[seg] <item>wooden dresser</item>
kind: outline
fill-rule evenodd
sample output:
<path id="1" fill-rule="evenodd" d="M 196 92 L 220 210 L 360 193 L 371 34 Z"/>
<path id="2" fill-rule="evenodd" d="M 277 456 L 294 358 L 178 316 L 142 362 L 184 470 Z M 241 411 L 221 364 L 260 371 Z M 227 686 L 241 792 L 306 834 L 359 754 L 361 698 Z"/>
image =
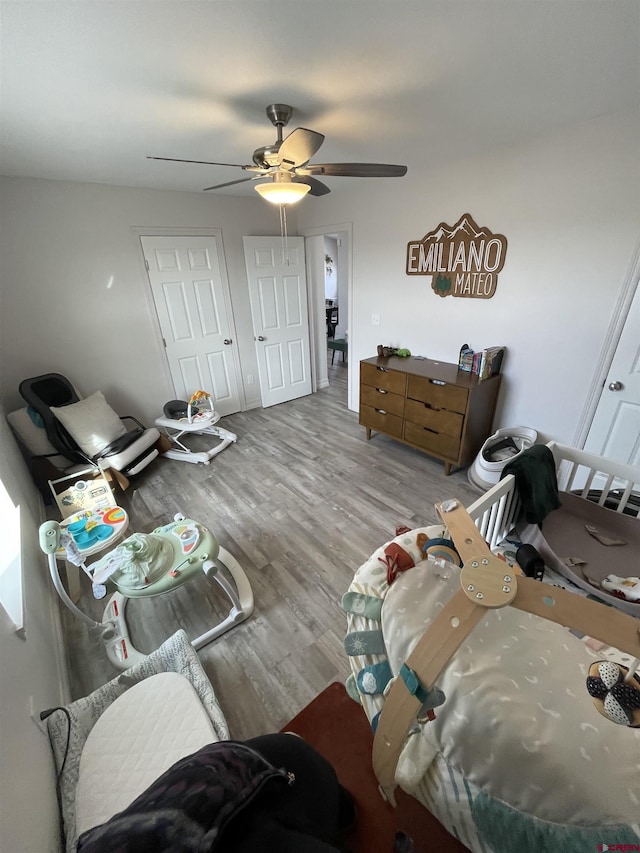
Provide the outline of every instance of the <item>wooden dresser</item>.
<path id="1" fill-rule="evenodd" d="M 367 428 L 367 439 L 371 438 L 372 429 L 388 435 L 440 459 L 445 463 L 445 474 L 449 475 L 453 466 L 466 467 L 472 462 L 491 431 L 501 376 L 496 375 L 480 382 L 475 374 L 459 371 L 456 364 L 421 359 L 393 357 L 373 357 L 360 362 L 360 398 L 359 423 Z"/>

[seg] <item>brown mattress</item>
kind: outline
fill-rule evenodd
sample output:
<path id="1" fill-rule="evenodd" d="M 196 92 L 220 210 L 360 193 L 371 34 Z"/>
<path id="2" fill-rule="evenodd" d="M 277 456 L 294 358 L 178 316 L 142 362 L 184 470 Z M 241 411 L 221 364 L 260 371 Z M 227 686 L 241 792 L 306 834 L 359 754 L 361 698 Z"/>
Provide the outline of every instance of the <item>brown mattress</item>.
<path id="1" fill-rule="evenodd" d="M 640 519 L 599 506 L 595 503 L 569 493 L 560 492 L 561 508 L 552 512 L 546 517 L 541 530 L 531 524 L 521 532 L 522 539 L 537 548 L 546 564 L 589 592 L 628 613 L 640 617 L 640 604 L 623 600 L 588 582 L 587 577 L 598 583 L 610 573 L 624 578 L 640 576 Z M 627 544 L 612 546 L 603 544 L 585 529 L 586 524 L 596 527 L 600 533 L 610 538 L 620 538 Z M 572 568 L 565 564 L 566 557 L 585 561 L 585 565 Z"/>

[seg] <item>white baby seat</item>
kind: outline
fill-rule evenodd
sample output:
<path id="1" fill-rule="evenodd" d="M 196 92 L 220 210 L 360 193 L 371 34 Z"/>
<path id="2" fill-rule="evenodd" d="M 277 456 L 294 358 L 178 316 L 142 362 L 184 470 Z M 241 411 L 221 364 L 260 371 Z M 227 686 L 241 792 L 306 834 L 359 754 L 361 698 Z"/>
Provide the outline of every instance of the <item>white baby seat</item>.
<path id="1" fill-rule="evenodd" d="M 217 425 L 221 415 L 215 411 L 211 395 L 204 391 L 198 389 L 188 401 L 177 400 L 169 401 L 164 407 L 163 416 L 156 419 L 155 423 L 171 441 L 172 447 L 163 453 L 166 458 L 208 465 L 211 459 L 231 444 L 237 442 L 237 435 Z M 211 435 L 221 440 L 218 444 L 205 451 L 193 451 L 182 440 L 192 434 Z M 197 407 L 205 404 L 204 411 Z"/>

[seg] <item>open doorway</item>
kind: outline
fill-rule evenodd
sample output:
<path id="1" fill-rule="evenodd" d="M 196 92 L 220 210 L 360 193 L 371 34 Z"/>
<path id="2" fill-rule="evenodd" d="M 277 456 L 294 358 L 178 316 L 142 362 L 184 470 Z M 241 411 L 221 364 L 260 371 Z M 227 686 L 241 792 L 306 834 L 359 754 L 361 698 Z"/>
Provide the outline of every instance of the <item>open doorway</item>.
<path id="1" fill-rule="evenodd" d="M 348 368 L 348 309 L 347 280 L 344 274 L 342 259 L 342 238 L 338 233 L 323 236 L 324 244 L 324 259 L 325 305 L 327 336 L 328 370 L 329 383 L 341 375 L 335 372 Z"/>
<path id="2" fill-rule="evenodd" d="M 316 390 L 334 384 L 338 385 L 343 389 L 345 406 L 349 405 L 350 384 L 349 367 L 351 299 L 351 223 L 304 230 L 309 288 L 310 322 L 312 329 L 312 357 Z"/>

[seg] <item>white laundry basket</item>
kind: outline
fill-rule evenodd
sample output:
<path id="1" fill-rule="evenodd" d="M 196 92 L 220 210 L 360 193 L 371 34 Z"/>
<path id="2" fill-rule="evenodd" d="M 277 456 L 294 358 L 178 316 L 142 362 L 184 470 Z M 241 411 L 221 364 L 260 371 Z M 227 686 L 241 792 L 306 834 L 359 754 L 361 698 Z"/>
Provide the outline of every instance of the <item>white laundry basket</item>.
<path id="1" fill-rule="evenodd" d="M 468 479 L 471 485 L 484 492 L 496 484 L 501 478 L 504 467 L 524 451 L 536 443 L 538 435 L 536 430 L 525 427 L 501 428 L 486 440 L 468 471 Z"/>

